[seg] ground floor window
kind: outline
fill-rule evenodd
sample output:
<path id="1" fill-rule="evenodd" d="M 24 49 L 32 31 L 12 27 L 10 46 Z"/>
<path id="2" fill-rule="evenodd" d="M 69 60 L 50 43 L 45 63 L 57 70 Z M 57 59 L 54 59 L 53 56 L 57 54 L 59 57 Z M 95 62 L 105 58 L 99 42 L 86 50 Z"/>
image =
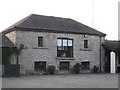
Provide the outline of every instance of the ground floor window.
<path id="1" fill-rule="evenodd" d="M 60 70 L 69 70 L 69 63 L 71 62 L 60 62 L 59 67 Z"/>
<path id="2" fill-rule="evenodd" d="M 84 61 L 86 62 L 81 62 L 81 69 L 90 69 L 90 62 L 88 61 Z"/>
<path id="3" fill-rule="evenodd" d="M 36 71 L 42 70 L 46 70 L 46 62 L 44 61 L 37 61 L 34 63 L 34 67 Z"/>

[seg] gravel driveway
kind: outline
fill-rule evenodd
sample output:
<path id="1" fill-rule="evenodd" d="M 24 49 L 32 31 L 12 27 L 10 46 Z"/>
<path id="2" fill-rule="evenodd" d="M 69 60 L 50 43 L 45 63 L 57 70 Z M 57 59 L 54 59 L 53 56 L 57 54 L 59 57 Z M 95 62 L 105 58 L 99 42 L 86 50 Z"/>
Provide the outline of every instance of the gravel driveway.
<path id="1" fill-rule="evenodd" d="M 81 74 L 75 75 L 77 74 L 72 74 L 70 75 L 48 75 L 32 76 L 22 76 L 18 78 L 3 78 L 2 80 L 2 84 L 3 88 L 118 88 L 118 75 L 116 74 Z"/>

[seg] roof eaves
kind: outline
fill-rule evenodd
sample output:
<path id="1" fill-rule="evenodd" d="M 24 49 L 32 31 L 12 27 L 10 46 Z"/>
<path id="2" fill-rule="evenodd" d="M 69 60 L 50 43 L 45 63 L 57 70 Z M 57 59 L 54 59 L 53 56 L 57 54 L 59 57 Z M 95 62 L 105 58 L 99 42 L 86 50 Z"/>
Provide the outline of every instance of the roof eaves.
<path id="1" fill-rule="evenodd" d="M 15 27 L 9 29 L 1 32 L 3 33 L 1 34 L 6 34 L 10 32 L 15 30 L 17 28 Z"/>
<path id="2" fill-rule="evenodd" d="M 21 20 L 17 22 L 9 27 L 2 31 L 2 33 L 8 33 L 12 31 L 17 27 L 24 22 L 34 14 L 31 14 Z"/>
<path id="3" fill-rule="evenodd" d="M 91 35 L 102 36 L 106 36 L 106 34 L 96 34 L 92 33 L 80 32 L 69 31 L 65 30 L 66 31 L 57 30 L 45 29 L 31 28 L 27 28 L 19 27 L 15 27 L 15 29 L 23 31 L 33 31 L 34 29 L 34 32 L 47 32 L 60 33 L 64 33 L 77 34 L 86 34 Z"/>

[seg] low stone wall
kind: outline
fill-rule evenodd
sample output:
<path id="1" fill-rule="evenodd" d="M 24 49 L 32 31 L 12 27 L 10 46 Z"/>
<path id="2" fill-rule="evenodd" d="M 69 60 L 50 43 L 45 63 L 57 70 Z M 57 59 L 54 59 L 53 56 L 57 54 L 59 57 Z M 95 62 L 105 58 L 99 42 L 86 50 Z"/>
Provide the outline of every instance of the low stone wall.
<path id="1" fill-rule="evenodd" d="M 13 64 L 9 65 L 2 66 L 3 68 L 2 69 L 3 73 L 2 71 L 3 75 L 1 76 L 10 77 L 19 77 L 20 75 L 20 65 L 13 65 L 15 64 L 11 65 Z"/>

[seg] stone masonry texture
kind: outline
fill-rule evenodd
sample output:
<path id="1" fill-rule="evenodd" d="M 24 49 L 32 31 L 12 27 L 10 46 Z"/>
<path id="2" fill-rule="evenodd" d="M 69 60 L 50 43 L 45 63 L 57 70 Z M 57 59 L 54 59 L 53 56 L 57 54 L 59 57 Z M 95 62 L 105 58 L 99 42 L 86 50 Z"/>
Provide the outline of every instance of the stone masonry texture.
<path id="1" fill-rule="evenodd" d="M 6 34 L 7 37 L 18 46 L 21 44 L 24 44 L 25 48 L 26 47 L 28 48 L 21 51 L 23 52 L 20 54 L 19 61 L 21 68 L 21 74 L 26 74 L 28 72 L 34 72 L 34 62 L 37 61 L 46 61 L 47 65 L 55 65 L 59 72 L 59 63 L 62 61 L 66 61 L 70 62 L 70 67 L 71 69 L 76 62 L 81 63 L 83 61 L 90 61 L 90 68 L 92 69 L 94 65 L 99 66 L 100 64 L 100 45 L 101 47 L 101 67 L 104 72 L 103 66 L 104 68 L 104 62 L 103 64 L 104 56 L 104 50 L 101 45 L 100 42 L 103 43 L 105 39 L 104 40 L 104 36 L 103 38 L 102 36 L 100 40 L 100 36 L 91 35 L 87 35 L 85 38 L 83 34 L 76 34 L 58 33 L 37 32 L 29 31 L 21 31 L 17 30 Z M 73 39 L 73 58 L 71 59 L 61 59 L 57 57 L 57 38 L 68 38 Z M 38 47 L 38 36 L 42 36 L 43 38 L 43 47 Z M 84 47 L 84 40 L 88 40 L 88 47 L 86 50 Z"/>

